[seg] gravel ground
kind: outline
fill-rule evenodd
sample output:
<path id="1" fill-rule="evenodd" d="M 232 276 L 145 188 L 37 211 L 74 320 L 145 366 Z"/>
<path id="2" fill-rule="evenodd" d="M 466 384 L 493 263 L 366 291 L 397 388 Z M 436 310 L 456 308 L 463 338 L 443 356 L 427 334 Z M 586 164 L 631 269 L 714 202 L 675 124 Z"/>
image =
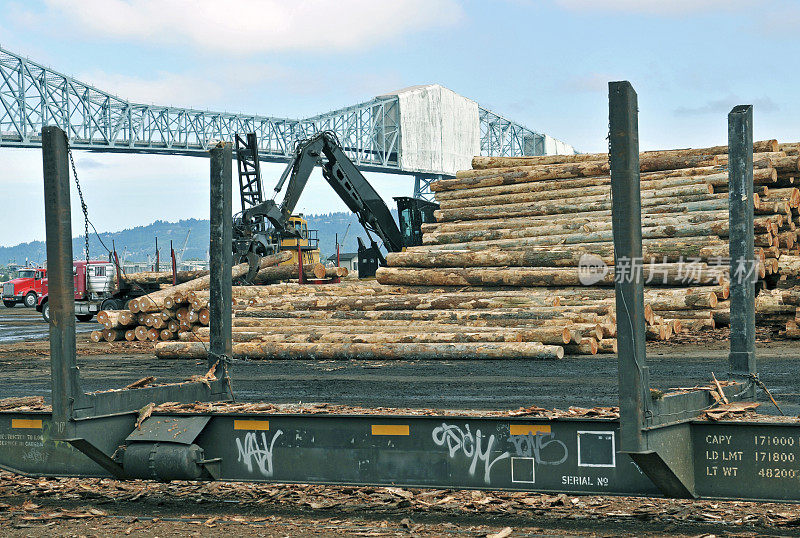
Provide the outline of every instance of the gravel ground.
<path id="1" fill-rule="evenodd" d="M 235 394 L 239 400 L 278 403 L 321 402 L 369 407 L 420 407 L 446 409 L 513 409 L 535 405 L 546 408 L 617 406 L 617 361 L 614 355 L 568 357 L 560 361 L 234 361 L 231 372 Z M 151 343 L 89 343 L 87 335 L 78 335 L 78 359 L 84 390 L 92 391 L 120 388 L 145 376 L 156 376 L 159 382 L 177 382 L 206 371 L 205 364 L 194 360 L 160 360 L 153 356 Z M 706 342 L 698 342 L 694 339 L 682 342 L 652 343 L 648 345 L 648 360 L 653 388 L 689 387 L 710 382 L 712 372 L 721 380 L 727 371 L 727 344 L 725 331 L 715 331 Z M 0 365 L 6 377 L 0 387 L 0 398 L 37 395 L 50 396 L 49 345 L 46 339 L 0 345 Z M 757 349 L 759 374 L 786 414 L 800 415 L 800 355 L 795 342 L 762 338 Z M 759 394 L 760 413 L 778 412 L 763 394 Z"/>
<path id="2" fill-rule="evenodd" d="M 85 535 L 208 536 L 229 533 L 245 536 L 521 536 L 606 535 L 613 536 L 798 535 L 800 507 L 794 505 L 608 497 L 577 497 L 514 493 L 256 484 L 166 484 L 89 479 L 32 479 L 0 472 L 0 528 L 9 536 Z M 444 409 L 513 409 L 535 405 L 547 408 L 610 406 L 617 405 L 617 377 L 615 356 L 573 357 L 553 362 L 525 361 L 236 361 L 232 370 L 234 390 L 240 400 L 279 403 L 320 402 L 371 407 L 430 407 Z M 78 334 L 78 362 L 86 391 L 121 387 L 149 374 L 162 382 L 179 381 L 205 371 L 204 364 L 189 361 L 154 359 L 150 343 L 89 344 L 86 334 Z M 0 365 L 5 375 L 0 397 L 49 395 L 49 345 L 29 309 L 0 310 Z M 726 373 L 727 344 L 725 331 L 715 331 L 701 342 L 693 339 L 648 345 L 648 361 L 654 386 L 663 389 L 707 383 L 712 372 L 721 379 Z M 762 334 L 758 347 L 759 374 L 787 414 L 800 415 L 800 359 L 794 342 L 774 341 Z M 39 335 L 18 342 L 1 339 L 21 326 L 35 328 Z M 760 413 L 776 412 L 762 395 Z M 77 325 L 86 332 L 96 326 L 91 323 Z"/>
<path id="3" fill-rule="evenodd" d="M 265 484 L 121 482 L 104 479 L 32 479 L 0 472 L 0 527 L 5 535 L 22 536 L 80 535 L 87 536 L 127 535 L 140 536 L 217 536 L 224 533 L 245 536 L 502 536 L 734 536 L 797 535 L 800 522 L 800 505 L 588 496 L 582 497 L 525 493 Z"/>

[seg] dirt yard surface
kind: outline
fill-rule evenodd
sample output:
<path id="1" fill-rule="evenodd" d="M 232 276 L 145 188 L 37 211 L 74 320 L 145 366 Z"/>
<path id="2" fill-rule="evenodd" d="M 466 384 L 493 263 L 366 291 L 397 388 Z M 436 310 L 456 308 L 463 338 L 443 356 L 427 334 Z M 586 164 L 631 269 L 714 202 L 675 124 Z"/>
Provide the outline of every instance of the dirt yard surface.
<path id="1" fill-rule="evenodd" d="M 647 498 L 551 495 L 524 493 L 301 485 L 212 483 L 201 484 L 178 482 L 166 484 L 138 481 L 121 482 L 104 479 L 40 479 L 21 477 L 2 472 L 0 476 L 0 527 L 7 536 L 97 535 L 168 536 L 218 536 L 226 533 L 238 536 L 555 536 L 575 535 L 636 536 L 736 536 L 797 535 L 800 525 L 800 506 L 765 503 L 672 500 Z"/>
<path id="2" fill-rule="evenodd" d="M 420 407 L 446 409 L 514 409 L 535 405 L 546 408 L 617 406 L 617 361 L 614 355 L 569 357 L 554 361 L 234 361 L 231 372 L 235 394 L 239 400 L 278 403 L 321 402 L 369 407 Z M 145 376 L 156 376 L 159 382 L 177 382 L 206 371 L 205 364 L 194 360 L 159 360 L 152 355 L 152 343 L 136 342 L 90 343 L 86 335 L 78 336 L 78 359 L 84 390 L 91 391 L 120 388 Z M 701 343 L 695 338 L 648 345 L 648 359 L 653 387 L 663 390 L 678 387 L 690 387 L 710 381 L 712 372 L 720 379 L 727 373 L 727 332 L 715 331 Z M 45 339 L 0 345 L 0 367 L 6 376 L 0 387 L 0 397 L 50 395 L 49 344 Z M 800 355 L 797 342 L 776 340 L 761 336 L 757 350 L 759 374 L 786 414 L 800 415 Z M 762 392 L 759 413 L 778 413 Z"/>
<path id="3" fill-rule="evenodd" d="M 29 308 L 17 305 L 11 309 L 0 305 L 0 344 L 16 343 L 22 343 L 48 338 L 48 325 L 44 321 L 41 313 L 37 312 L 35 308 Z M 76 331 L 80 334 L 87 334 L 100 326 L 95 321 L 83 323 L 76 321 Z"/>

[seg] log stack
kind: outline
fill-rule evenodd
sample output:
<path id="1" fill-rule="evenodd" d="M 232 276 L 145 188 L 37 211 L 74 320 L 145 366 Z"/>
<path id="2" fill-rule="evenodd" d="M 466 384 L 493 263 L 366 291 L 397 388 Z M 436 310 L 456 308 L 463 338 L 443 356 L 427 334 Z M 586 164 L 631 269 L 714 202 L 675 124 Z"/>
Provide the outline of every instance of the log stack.
<path id="1" fill-rule="evenodd" d="M 234 287 L 234 355 L 241 358 L 398 359 L 555 359 L 567 355 L 617 352 L 609 168 L 606 154 L 583 155 L 511 158 L 475 157 L 472 169 L 432 184 L 441 205 L 436 222 L 423 225 L 423 245 L 387 255 L 389 267 L 378 269 L 377 282 L 343 283 L 324 286 L 285 284 Z M 645 317 L 648 339 L 665 340 L 682 333 L 698 335 L 728 323 L 730 283 L 728 239 L 727 147 L 646 152 L 641 155 L 643 270 L 645 281 Z M 758 323 L 780 328 L 786 337 L 800 337 L 797 308 L 800 304 L 800 253 L 797 238 L 799 192 L 793 183 L 800 174 L 800 145 L 756 142 L 753 203 L 760 291 L 757 301 Z M 173 339 L 156 345 L 156 355 L 166 358 L 205 357 L 208 337 L 208 286 L 186 286 L 140 302 L 129 313 L 138 317 L 119 328 L 124 316 L 110 316 L 110 338 Z M 261 284 L 285 277 L 281 266 L 259 272 Z"/>
<path id="2" fill-rule="evenodd" d="M 315 286 L 273 285 L 234 288 L 234 356 L 253 358 L 354 358 L 406 359 L 491 359 L 495 358 L 560 359 L 567 352 L 597 353 L 601 348 L 611 353 L 615 344 L 603 340 L 614 333 L 613 318 L 608 316 L 608 305 L 563 307 L 546 290 L 521 296 L 517 290 L 470 288 L 456 291 L 427 287 L 383 286 L 376 283 L 362 282 Z M 178 338 L 187 344 L 163 343 L 156 347 L 157 355 L 164 358 L 195 357 L 202 353 L 209 334 L 207 328 L 179 332 Z M 190 293 L 190 308 L 197 309 L 207 306 L 209 294 L 206 290 Z"/>
<path id="3" fill-rule="evenodd" d="M 94 331 L 89 335 L 92 342 L 108 341 L 156 341 L 177 340 L 179 331 L 192 331 L 195 327 L 209 324 L 209 314 L 206 307 L 195 309 L 189 308 L 190 292 L 209 289 L 210 279 L 208 272 L 197 272 L 196 278 L 174 286 L 169 286 L 149 294 L 130 300 L 127 310 L 100 311 L 97 316 L 97 321 L 105 328 L 101 331 Z M 268 282 L 277 274 L 277 268 L 281 276 L 291 275 L 292 267 L 279 265 L 291 258 L 290 252 L 283 252 L 261 258 L 256 278 L 265 278 Z M 247 263 L 232 266 L 232 278 L 237 279 L 247 275 L 249 267 Z M 326 268 L 319 266 L 308 266 L 309 274 L 324 272 Z M 138 273 L 137 275 L 154 275 L 151 279 L 161 278 L 160 273 Z M 295 275 L 299 272 L 299 267 L 293 267 Z M 140 284 L 143 277 L 137 277 Z"/>
<path id="4" fill-rule="evenodd" d="M 423 245 L 387 255 L 388 267 L 377 270 L 378 283 L 395 286 L 484 287 L 515 287 L 520 297 L 538 295 L 544 289 L 562 308 L 583 305 L 607 305 L 609 316 L 614 314 L 610 176 L 607 154 L 521 157 L 474 157 L 472 170 L 458 172 L 456 178 L 438 181 L 430 185 L 442 207 L 435 214 L 437 222 L 423 225 Z M 728 205 L 727 146 L 712 148 L 647 152 L 641 154 L 642 225 L 647 333 L 650 339 L 668 339 L 677 332 L 698 333 L 727 323 L 729 315 Z M 798 255 L 797 231 L 800 191 L 793 185 L 800 172 L 800 146 L 769 140 L 754 144 L 754 227 L 761 289 L 774 287 L 777 279 L 789 284 L 787 268 L 793 265 L 789 256 Z M 759 322 L 782 326 L 789 333 L 797 313 L 765 290 L 757 301 Z"/>

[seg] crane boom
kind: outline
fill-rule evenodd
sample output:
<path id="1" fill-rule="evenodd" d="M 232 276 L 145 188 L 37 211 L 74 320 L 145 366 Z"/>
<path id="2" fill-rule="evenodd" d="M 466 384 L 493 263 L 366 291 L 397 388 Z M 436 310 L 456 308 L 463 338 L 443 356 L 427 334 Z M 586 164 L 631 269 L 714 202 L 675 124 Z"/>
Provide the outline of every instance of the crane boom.
<path id="1" fill-rule="evenodd" d="M 188 244 L 189 237 L 191 232 L 191 228 L 189 228 L 179 255 L 178 257 L 178 261 L 181 262 L 183 261 L 183 257 Z"/>
<path id="2" fill-rule="evenodd" d="M 245 224 L 256 223 L 261 218 L 266 218 L 281 236 L 294 236 L 299 232 L 289 224 L 289 220 L 295 208 L 313 170 L 318 164 L 322 164 L 322 175 L 351 211 L 357 215 L 360 222 L 365 229 L 378 235 L 389 252 L 401 251 L 403 247 L 403 237 L 389 209 L 381 197 L 346 155 L 334 133 L 325 130 L 299 143 L 292 159 L 284 172 L 276 189 L 276 194 L 287 180 L 285 196 L 280 206 L 273 200 L 264 200 L 249 208 L 243 207 L 242 220 Z"/>

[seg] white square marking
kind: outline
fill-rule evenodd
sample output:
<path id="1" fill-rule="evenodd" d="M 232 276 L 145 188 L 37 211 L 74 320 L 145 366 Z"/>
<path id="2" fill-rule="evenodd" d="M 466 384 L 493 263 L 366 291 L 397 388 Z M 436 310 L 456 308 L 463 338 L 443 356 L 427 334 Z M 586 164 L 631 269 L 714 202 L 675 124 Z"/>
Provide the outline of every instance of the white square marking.
<path id="1" fill-rule="evenodd" d="M 616 452 L 615 445 L 615 432 L 611 431 L 577 431 L 577 438 L 578 462 L 578 467 L 615 467 L 615 456 Z M 581 439 L 584 435 L 588 437 L 590 436 L 594 437 L 605 436 L 610 436 L 610 449 L 611 463 L 587 463 L 582 461 Z"/>
<path id="2" fill-rule="evenodd" d="M 511 457 L 511 477 L 512 483 L 527 483 L 531 484 L 535 483 L 535 459 L 531 457 Z M 528 462 L 530 465 L 530 473 L 529 477 L 527 472 L 523 477 L 515 477 L 514 468 L 515 470 L 515 465 L 520 465 L 520 472 L 527 467 Z"/>

